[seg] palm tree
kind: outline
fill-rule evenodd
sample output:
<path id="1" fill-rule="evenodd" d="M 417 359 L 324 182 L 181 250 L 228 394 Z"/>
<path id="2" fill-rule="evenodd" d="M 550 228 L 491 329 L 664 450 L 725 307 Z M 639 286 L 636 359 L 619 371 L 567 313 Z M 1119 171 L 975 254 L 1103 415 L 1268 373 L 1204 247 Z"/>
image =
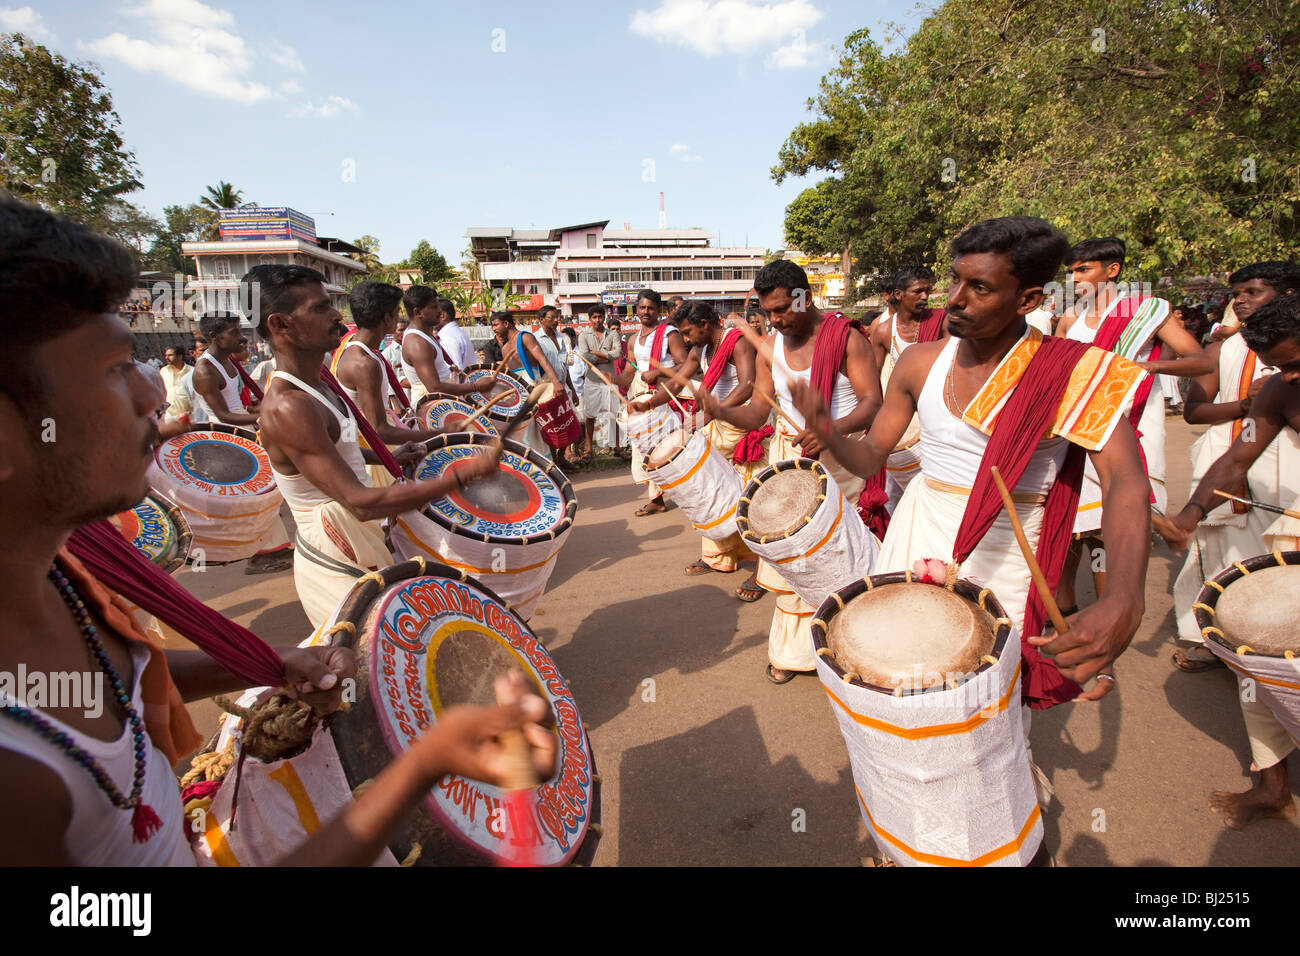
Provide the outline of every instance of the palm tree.
<path id="1" fill-rule="evenodd" d="M 218 216 L 219 210 L 237 208 L 243 203 L 242 191 L 235 189 L 232 184 L 220 180 L 216 187 L 210 186 L 206 188 L 206 194 L 200 198 L 200 205 L 208 211 L 208 224 L 204 231 L 204 240 L 214 240 L 219 238 Z"/>
<path id="2" fill-rule="evenodd" d="M 475 282 L 481 281 L 481 271 L 480 264 L 473 254 L 472 245 L 468 245 L 462 252 L 462 259 L 461 266 L 467 278 Z"/>
<path id="3" fill-rule="evenodd" d="M 367 278 L 376 279 L 376 273 L 383 268 L 381 261 L 378 254 L 380 246 L 379 240 L 374 236 L 367 234 L 353 241 L 352 245 L 362 250 L 361 254 L 355 254 L 352 256 L 366 268 Z"/>

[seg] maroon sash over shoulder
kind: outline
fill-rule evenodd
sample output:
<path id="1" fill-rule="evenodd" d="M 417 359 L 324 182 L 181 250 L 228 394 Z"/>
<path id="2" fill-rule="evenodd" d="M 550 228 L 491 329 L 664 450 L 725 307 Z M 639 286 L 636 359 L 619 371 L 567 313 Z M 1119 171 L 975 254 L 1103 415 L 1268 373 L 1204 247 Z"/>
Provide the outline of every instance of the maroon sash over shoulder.
<path id="1" fill-rule="evenodd" d="M 259 403 L 263 400 L 264 395 L 262 390 L 251 376 L 239 362 L 234 362 L 239 375 L 249 393 L 252 397 L 254 402 Z"/>
<path id="2" fill-rule="evenodd" d="M 960 564 L 973 552 L 1004 506 L 991 475 L 991 467 L 997 466 L 1008 488 L 1014 489 L 1023 474 L 1041 438 L 1051 430 L 1070 378 L 1069 372 L 1090 347 L 1086 343 L 1046 336 L 996 419 L 954 543 L 953 560 Z M 1050 589 L 1055 590 L 1065 563 L 1084 470 L 1085 450 L 1073 443 L 1048 495 L 1036 555 Z M 1056 666 L 1028 642 L 1028 637 L 1039 635 L 1047 613 L 1036 588 L 1030 587 L 1021 634 L 1023 668 L 1022 699 L 1033 709 L 1044 709 L 1075 698 L 1083 688 L 1058 673 Z"/>
<path id="3" fill-rule="evenodd" d="M 918 325 L 918 331 L 917 344 L 937 341 L 942 337 L 944 330 L 944 321 L 946 314 L 946 309 L 928 309 Z"/>
<path id="4" fill-rule="evenodd" d="M 810 371 L 810 384 L 830 407 L 837 375 L 846 355 L 850 333 L 855 330 L 866 338 L 867 332 L 860 321 L 846 318 L 841 312 L 825 314 L 819 329 Z M 883 537 L 888 525 L 887 503 L 888 499 L 885 489 L 885 474 L 883 470 L 867 480 L 856 505 L 857 512 L 871 531 L 879 537 Z"/>
<path id="5" fill-rule="evenodd" d="M 330 371 L 326 365 L 320 367 L 320 376 L 323 383 L 342 399 L 356 421 L 360 433 L 370 448 L 394 478 L 403 478 L 403 472 L 393 455 L 374 427 L 362 413 Z"/>
<path id="6" fill-rule="evenodd" d="M 1113 351 L 1146 298 L 1130 297 L 1122 301 L 1111 313 L 1095 334 L 1093 345 L 1108 351 Z M 1155 375 L 1148 375 L 1135 392 L 1129 416 L 1130 423 L 1140 440 L 1142 434 L 1138 427 L 1148 398 L 1156 380 Z M 1148 361 L 1158 361 L 1162 353 L 1163 344 L 1157 341 L 1150 353 Z M 1139 445 L 1144 473 L 1147 469 L 1145 453 Z M 1149 499 L 1152 504 L 1157 500 L 1153 490 Z"/>
<path id="7" fill-rule="evenodd" d="M 721 377 L 726 365 L 730 360 L 736 344 L 743 335 L 742 330 L 733 328 L 726 332 L 702 379 L 702 389 L 711 392 Z"/>

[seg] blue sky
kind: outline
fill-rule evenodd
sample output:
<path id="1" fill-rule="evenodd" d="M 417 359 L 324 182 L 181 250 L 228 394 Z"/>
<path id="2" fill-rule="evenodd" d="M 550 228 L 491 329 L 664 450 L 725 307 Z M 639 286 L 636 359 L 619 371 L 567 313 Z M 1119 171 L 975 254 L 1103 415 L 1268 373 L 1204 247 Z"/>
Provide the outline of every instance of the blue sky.
<path id="1" fill-rule="evenodd" d="M 670 227 L 706 227 L 728 245 L 781 247 L 783 209 L 809 181 L 774 184 L 768 173 L 782 142 L 799 121 L 845 34 L 864 26 L 883 39 L 889 20 L 913 30 L 923 13 L 881 0 L 636 0 L 627 4 L 497 3 L 452 4 L 155 0 L 13 4 L 0 7 L 0 30 L 21 29 L 70 58 L 96 65 L 111 91 L 127 145 L 136 153 L 146 188 L 131 198 L 157 216 L 166 204 L 195 202 L 205 186 L 224 178 L 261 205 L 288 205 L 315 217 L 318 233 L 352 240 L 367 232 L 380 238 L 383 261 L 399 261 L 424 237 L 456 265 L 470 225 L 554 226 L 608 218 L 613 227 L 653 228 L 657 222 L 658 193 L 664 191 Z"/>

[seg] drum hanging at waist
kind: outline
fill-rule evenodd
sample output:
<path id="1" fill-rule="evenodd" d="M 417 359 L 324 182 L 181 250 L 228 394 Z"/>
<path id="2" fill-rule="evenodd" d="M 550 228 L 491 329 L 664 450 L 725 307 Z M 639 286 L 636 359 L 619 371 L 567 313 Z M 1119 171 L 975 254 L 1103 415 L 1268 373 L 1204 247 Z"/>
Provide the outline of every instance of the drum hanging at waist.
<path id="1" fill-rule="evenodd" d="M 404 559 L 420 556 L 452 565 L 492 586 L 527 621 L 541 598 L 578 507 L 569 481 L 555 466 L 521 443 L 506 439 L 496 475 L 477 480 L 425 506 L 421 511 L 401 514 L 390 522 L 389 531 L 393 552 Z M 458 434 L 437 437 L 426 444 L 428 453 L 415 469 L 416 480 L 454 473 L 470 456 L 482 454 L 493 441 L 489 436 Z"/>
<path id="2" fill-rule="evenodd" d="M 818 673 L 849 752 L 860 811 L 880 850 L 901 866 L 1027 865 L 1040 850 L 1043 830 L 1020 711 L 1020 644 L 1018 632 L 990 591 L 963 580 L 952 587 L 914 582 L 910 571 L 869 576 L 831 594 L 820 606 L 811 626 Z"/>
<path id="3" fill-rule="evenodd" d="M 188 557 L 193 536 L 188 521 L 179 507 L 158 492 L 151 490 L 140 504 L 115 516 L 111 521 L 125 539 L 153 563 L 168 573 L 173 573 L 183 567 Z"/>
<path id="4" fill-rule="evenodd" d="M 160 443 L 148 472 L 151 486 L 179 506 L 192 531 L 191 560 L 213 563 L 236 561 L 254 555 L 277 519 L 282 498 L 274 480 L 268 456 L 248 429 L 211 422 L 202 430 L 186 432 Z"/>
<path id="5" fill-rule="evenodd" d="M 646 467 L 651 477 L 669 499 L 679 506 L 698 531 L 713 540 L 721 540 L 736 532 L 737 501 L 744 489 L 742 481 L 734 468 L 712 444 L 705 431 L 698 430 L 688 435 L 683 428 L 668 434 L 647 458 Z"/>

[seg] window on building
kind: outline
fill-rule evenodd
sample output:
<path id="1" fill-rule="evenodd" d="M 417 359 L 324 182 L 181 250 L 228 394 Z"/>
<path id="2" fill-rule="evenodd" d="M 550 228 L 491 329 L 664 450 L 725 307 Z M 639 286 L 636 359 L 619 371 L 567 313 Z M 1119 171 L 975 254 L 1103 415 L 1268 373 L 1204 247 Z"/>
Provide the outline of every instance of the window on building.
<path id="1" fill-rule="evenodd" d="M 216 257 L 213 262 L 215 277 L 221 279 L 228 279 L 232 277 L 231 265 L 228 257 Z"/>
<path id="2" fill-rule="evenodd" d="M 530 295 L 538 293 L 538 287 L 535 283 L 529 285 L 528 291 Z"/>
<path id="3" fill-rule="evenodd" d="M 588 249 L 592 249 L 596 248 L 596 234 L 591 233 L 586 235 L 586 246 Z"/>
<path id="4" fill-rule="evenodd" d="M 684 270 L 680 268 L 675 268 L 668 270 L 670 281 L 683 281 L 683 274 Z"/>

